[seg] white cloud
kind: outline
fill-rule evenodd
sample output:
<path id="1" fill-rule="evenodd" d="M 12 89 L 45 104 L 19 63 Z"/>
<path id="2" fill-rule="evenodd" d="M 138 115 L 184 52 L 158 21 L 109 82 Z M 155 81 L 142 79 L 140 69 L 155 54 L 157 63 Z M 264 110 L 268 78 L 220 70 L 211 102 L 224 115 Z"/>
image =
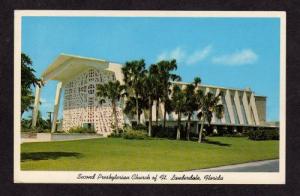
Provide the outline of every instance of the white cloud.
<path id="1" fill-rule="evenodd" d="M 188 57 L 186 61 L 187 64 L 194 64 L 198 62 L 203 60 L 204 59 L 209 55 L 212 49 L 212 47 L 213 46 L 209 45 L 204 48 L 200 50 L 198 50 L 193 53 L 189 56 Z"/>
<path id="2" fill-rule="evenodd" d="M 213 58 L 212 61 L 212 62 L 216 64 L 231 65 L 240 65 L 251 64 L 255 62 L 258 58 L 258 56 L 253 50 L 249 49 L 243 49 L 243 50 L 235 52 L 235 53 L 218 56 Z"/>
<path id="3" fill-rule="evenodd" d="M 194 64 L 205 59 L 210 53 L 212 49 L 212 47 L 213 46 L 209 45 L 202 49 L 196 50 L 189 55 L 188 56 L 187 52 L 180 47 L 176 47 L 176 48 L 170 51 L 165 51 L 159 54 L 157 58 L 157 61 L 166 60 L 176 59 L 179 62 L 184 62 L 187 64 Z"/>
<path id="4" fill-rule="evenodd" d="M 157 61 L 161 61 L 162 60 L 167 59 L 167 52 L 162 52 L 162 53 L 158 55 L 157 60 Z"/>
<path id="5" fill-rule="evenodd" d="M 182 61 L 185 57 L 186 55 L 184 50 L 179 47 L 176 48 L 170 51 L 165 51 L 163 52 L 159 55 L 158 56 L 157 61 L 165 60 L 169 60 L 176 59 L 176 61 Z"/>

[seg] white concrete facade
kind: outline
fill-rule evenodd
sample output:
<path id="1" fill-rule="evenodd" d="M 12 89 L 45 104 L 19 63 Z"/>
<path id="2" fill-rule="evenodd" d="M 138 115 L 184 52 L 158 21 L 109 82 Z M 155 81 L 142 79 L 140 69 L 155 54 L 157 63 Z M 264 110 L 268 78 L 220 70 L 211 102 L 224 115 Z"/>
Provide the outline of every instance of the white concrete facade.
<path id="1" fill-rule="evenodd" d="M 56 129 L 56 125 L 62 91 L 64 92 L 63 105 L 63 123 L 62 128 L 66 131 L 73 127 L 83 126 L 87 124 L 94 127 L 96 132 L 105 136 L 111 134 L 112 112 L 110 102 L 107 100 L 105 104 L 100 104 L 96 94 L 96 88 L 97 84 L 102 84 L 112 80 L 118 80 L 123 85 L 123 77 L 121 69 L 123 65 L 102 60 L 62 54 L 45 70 L 41 77 L 45 84 L 49 79 L 58 81 L 54 103 L 52 129 L 53 133 Z M 263 125 L 266 113 L 264 108 L 257 109 L 256 98 L 255 93 L 248 89 L 237 89 L 206 85 L 201 85 L 200 88 L 206 93 L 210 92 L 216 95 L 222 92 L 224 96 L 220 101 L 224 106 L 225 112 L 222 119 L 217 119 L 214 114 L 211 123 L 217 125 L 248 126 L 256 126 Z M 35 127 L 41 92 L 41 88 L 37 87 L 33 115 L 33 125 Z M 117 112 L 117 116 L 119 120 L 120 126 L 124 123 L 128 123 L 128 118 L 123 114 L 122 109 L 123 106 L 122 101 L 118 103 Z M 167 120 L 172 121 L 177 121 L 177 115 L 173 112 L 167 115 Z M 156 105 L 154 104 L 152 108 L 152 120 L 156 122 Z M 164 109 L 163 104 L 159 104 L 159 115 L 163 114 Z M 266 97 L 259 96 L 260 105 L 266 101 Z M 189 83 L 177 82 L 177 84 L 186 85 Z M 192 120 L 197 120 L 196 115 L 192 115 Z M 140 117 L 145 123 L 144 115 Z M 183 115 L 182 120 L 187 120 Z M 158 118 L 161 120 L 162 116 Z"/>
<path id="2" fill-rule="evenodd" d="M 253 127 L 254 126 L 262 126 L 266 124 L 265 120 L 265 116 L 266 112 L 265 112 L 265 108 L 262 108 L 264 111 L 261 115 L 259 115 L 259 111 L 257 110 L 256 97 L 253 91 L 249 89 L 242 89 L 226 88 L 217 86 L 205 85 L 200 85 L 200 87 L 206 95 L 209 92 L 213 93 L 216 97 L 222 91 L 224 96 L 218 103 L 223 104 L 224 108 L 224 113 L 223 117 L 219 120 L 214 114 L 211 123 L 213 125 L 222 125 L 227 126 L 225 125 L 236 126 L 245 126 L 245 127 L 249 126 Z M 173 111 L 169 116 L 170 119 L 177 120 L 177 115 Z M 189 83 L 179 82 L 173 82 L 179 85 L 186 85 Z M 262 100 L 266 101 L 266 97 L 262 96 L 259 96 L 261 101 Z M 195 114 L 192 118 L 195 122 L 197 119 Z M 152 108 L 154 114 L 156 110 L 156 106 Z M 161 103 L 159 108 L 163 110 L 163 106 Z M 157 120 L 153 114 L 153 121 Z M 182 117 L 183 120 L 186 120 L 186 117 Z M 262 116 L 260 120 L 258 116 Z"/>

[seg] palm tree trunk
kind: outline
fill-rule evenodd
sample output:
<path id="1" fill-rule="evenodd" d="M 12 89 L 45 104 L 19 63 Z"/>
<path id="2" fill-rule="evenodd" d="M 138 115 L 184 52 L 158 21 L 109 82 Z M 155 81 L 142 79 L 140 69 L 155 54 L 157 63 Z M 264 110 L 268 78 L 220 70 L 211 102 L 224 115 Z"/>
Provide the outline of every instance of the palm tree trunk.
<path id="1" fill-rule="evenodd" d="M 199 137 L 198 142 L 201 143 L 202 141 L 202 135 L 204 124 L 204 119 L 206 118 L 202 118 L 201 123 L 201 125 L 199 133 Z"/>
<path id="2" fill-rule="evenodd" d="M 140 124 L 139 111 L 138 97 L 138 96 L 137 92 L 135 96 L 136 100 L 136 120 L 137 124 Z"/>
<path id="3" fill-rule="evenodd" d="M 179 111 L 178 115 L 177 128 L 177 134 L 176 139 L 179 140 L 180 140 L 180 133 L 181 119 L 181 114 Z"/>
<path id="4" fill-rule="evenodd" d="M 190 120 L 191 122 L 191 116 L 189 113 L 188 118 L 187 131 L 186 139 L 189 141 L 190 139 L 189 135 L 190 135 L 191 124 Z"/>
<path id="5" fill-rule="evenodd" d="M 114 119 L 114 127 L 116 130 L 117 134 L 119 134 L 119 133 L 118 130 L 119 132 L 118 127 L 118 122 L 116 109 L 116 105 L 115 101 L 112 101 L 112 108 Z"/>
<path id="6" fill-rule="evenodd" d="M 148 136 L 151 137 L 152 133 L 152 100 L 150 96 L 149 98 L 149 119 L 148 132 Z"/>

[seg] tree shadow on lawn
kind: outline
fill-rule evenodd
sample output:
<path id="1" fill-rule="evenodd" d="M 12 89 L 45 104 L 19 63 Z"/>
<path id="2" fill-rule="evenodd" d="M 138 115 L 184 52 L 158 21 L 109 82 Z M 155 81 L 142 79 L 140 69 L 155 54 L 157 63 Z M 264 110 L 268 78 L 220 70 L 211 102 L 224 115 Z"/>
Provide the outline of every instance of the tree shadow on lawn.
<path id="1" fill-rule="evenodd" d="M 27 161 L 30 160 L 48 160 L 50 159 L 55 160 L 62 157 L 73 157 L 78 158 L 82 157 L 82 155 L 81 153 L 73 152 L 29 152 L 27 153 L 21 153 L 21 162 Z"/>
<path id="2" fill-rule="evenodd" d="M 223 143 L 218 141 L 214 141 L 209 139 L 203 139 L 203 141 L 202 139 L 203 143 L 216 145 L 220 146 L 224 146 L 229 147 L 231 146 L 231 144 Z M 193 141 L 198 142 L 198 137 L 191 137 L 190 140 Z"/>
<path id="3" fill-rule="evenodd" d="M 211 144 L 220 146 L 224 146 L 229 147 L 231 146 L 231 144 L 223 143 L 218 141 L 214 141 L 207 139 L 203 140 L 204 143 Z"/>

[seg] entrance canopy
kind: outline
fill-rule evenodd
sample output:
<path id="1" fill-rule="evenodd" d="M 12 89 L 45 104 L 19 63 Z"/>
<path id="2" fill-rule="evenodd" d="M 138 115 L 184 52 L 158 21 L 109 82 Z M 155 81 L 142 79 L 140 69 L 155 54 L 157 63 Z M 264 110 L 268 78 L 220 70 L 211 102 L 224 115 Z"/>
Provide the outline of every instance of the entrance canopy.
<path id="1" fill-rule="evenodd" d="M 56 127 L 56 122 L 58 114 L 60 98 L 61 94 L 61 90 L 64 84 L 79 74 L 91 68 L 94 68 L 99 70 L 103 70 L 114 73 L 117 80 L 123 85 L 123 76 L 121 68 L 123 66 L 120 64 L 114 63 L 104 60 L 97 59 L 65 54 L 60 54 L 57 58 L 53 63 L 49 65 L 47 69 L 42 73 L 41 78 L 45 84 L 49 80 L 54 80 L 58 81 L 55 99 L 54 104 L 54 108 L 52 126 L 51 131 L 54 132 Z M 40 99 L 40 95 L 41 89 L 37 84 L 35 94 L 35 99 L 33 113 L 33 121 L 32 126 L 35 127 L 36 125 L 37 116 L 39 108 Z"/>
<path id="2" fill-rule="evenodd" d="M 56 80 L 62 82 L 63 82 L 67 81 L 75 76 L 80 73 L 90 68 L 104 69 L 108 69 L 109 67 L 109 61 L 102 60 L 93 58 L 89 58 L 71 55 L 65 54 L 61 54 L 53 63 L 49 65 L 47 69 L 45 70 L 41 76 L 44 82 L 45 81 L 52 80 Z"/>

